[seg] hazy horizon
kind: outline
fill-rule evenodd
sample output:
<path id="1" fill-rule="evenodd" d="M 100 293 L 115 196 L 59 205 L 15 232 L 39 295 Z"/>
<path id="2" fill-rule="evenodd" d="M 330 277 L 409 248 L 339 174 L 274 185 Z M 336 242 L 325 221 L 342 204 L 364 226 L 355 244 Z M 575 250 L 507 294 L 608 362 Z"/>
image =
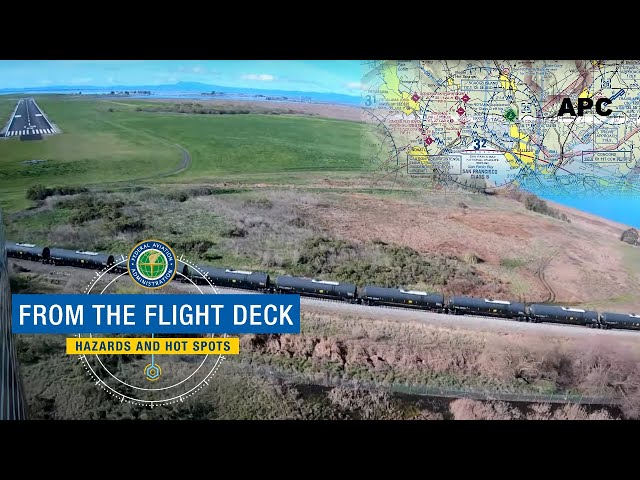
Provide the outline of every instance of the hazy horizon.
<path id="1" fill-rule="evenodd" d="M 45 88 L 49 86 L 89 87 L 98 86 L 108 88 L 119 85 L 144 86 L 156 86 L 186 82 L 194 82 L 230 88 L 254 88 L 258 89 L 340 94 L 358 97 L 361 89 L 361 69 L 359 61 L 343 60 L 330 61 L 322 60 L 293 61 L 287 60 L 271 61 L 255 60 L 204 60 L 200 61 L 150 60 L 135 61 L 127 60 L 64 60 L 26 61 L 2 60 L 0 64 L 0 89 Z"/>

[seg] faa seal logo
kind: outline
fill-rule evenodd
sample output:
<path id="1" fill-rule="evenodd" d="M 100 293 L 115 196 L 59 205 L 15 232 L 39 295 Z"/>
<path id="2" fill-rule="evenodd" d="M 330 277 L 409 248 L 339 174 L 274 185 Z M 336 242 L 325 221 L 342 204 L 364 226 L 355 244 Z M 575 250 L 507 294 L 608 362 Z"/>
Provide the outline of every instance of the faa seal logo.
<path id="1" fill-rule="evenodd" d="M 166 244 L 158 240 L 145 240 L 135 246 L 129 255 L 128 266 L 129 273 L 132 279 L 141 286 L 148 289 L 157 289 L 162 287 L 169 283 L 174 277 L 176 273 L 176 258 L 172 249 Z"/>
<path id="2" fill-rule="evenodd" d="M 218 370 L 226 358 L 222 352 L 200 355 L 137 354 L 130 352 L 126 362 L 113 362 L 103 355 L 89 353 L 80 355 L 80 360 L 94 383 L 119 401 L 152 407 L 181 403 L 206 388 L 217 376 Z M 88 294 L 108 294 L 115 293 L 122 280 L 127 274 L 122 272 L 129 263 L 132 273 L 134 269 L 126 258 L 122 257 L 103 270 L 97 272 L 83 293 Z M 204 269 L 181 256 L 177 258 L 183 268 L 175 273 L 176 277 L 182 279 L 184 288 L 190 293 L 197 294 L 220 294 Z M 167 265 L 173 266 L 175 256 L 173 251 L 163 243 L 156 240 L 148 240 L 134 247 L 131 256 L 141 257 L 139 250 L 157 250 L 164 253 L 167 258 Z M 77 334 L 77 339 L 98 340 L 98 336 L 91 334 Z M 157 258 L 152 262 L 147 262 L 144 258 L 140 260 L 138 272 L 143 268 L 145 263 L 157 263 Z M 157 274 L 162 278 L 166 273 L 159 275 L 158 267 L 154 266 L 153 277 Z M 149 342 L 163 337 L 152 334 Z M 212 338 L 217 335 L 212 333 L 205 336 Z M 117 272 L 118 276 L 114 279 L 112 274 Z M 222 338 L 227 338 L 228 334 L 223 334 Z M 147 281 L 140 275 L 141 280 Z"/>

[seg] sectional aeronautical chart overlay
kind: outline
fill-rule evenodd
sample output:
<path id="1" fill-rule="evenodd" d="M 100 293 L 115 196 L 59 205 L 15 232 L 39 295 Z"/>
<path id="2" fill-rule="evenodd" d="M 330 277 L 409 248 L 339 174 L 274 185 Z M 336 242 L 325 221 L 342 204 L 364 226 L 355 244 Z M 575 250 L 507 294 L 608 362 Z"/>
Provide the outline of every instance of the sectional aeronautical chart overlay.
<path id="1" fill-rule="evenodd" d="M 376 134 L 365 139 L 374 147 L 370 162 L 378 167 L 379 175 L 389 179 L 403 174 L 435 190 L 463 187 L 469 188 L 522 187 L 540 194 L 573 196 L 619 194 L 637 195 L 640 191 L 639 181 L 640 169 L 637 159 L 640 152 L 640 64 L 636 62 L 591 61 L 371 61 L 363 64 L 363 119 Z"/>

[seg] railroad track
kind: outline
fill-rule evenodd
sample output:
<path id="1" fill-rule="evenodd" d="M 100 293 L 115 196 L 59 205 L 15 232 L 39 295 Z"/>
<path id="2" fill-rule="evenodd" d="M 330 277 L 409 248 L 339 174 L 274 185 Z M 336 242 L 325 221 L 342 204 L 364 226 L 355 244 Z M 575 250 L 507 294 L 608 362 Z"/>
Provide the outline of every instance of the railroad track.
<path id="1" fill-rule="evenodd" d="M 383 305 L 372 305 L 353 302 L 346 302 L 342 300 L 305 295 L 300 295 L 302 300 L 340 305 L 350 305 L 356 308 L 360 308 L 364 310 L 369 309 L 391 310 L 394 311 L 407 312 L 440 313 L 434 310 L 429 310 L 413 307 L 407 307 Z M 507 322 L 528 323 L 530 321 L 505 318 L 504 317 L 467 314 L 462 315 L 450 313 L 442 313 L 453 316 L 463 316 L 467 318 L 475 318 L 481 320 L 492 319 Z M 222 287 L 218 286 L 218 288 L 227 291 L 245 294 L 254 294 L 258 295 L 266 293 L 255 290 L 226 286 Z M 578 325 L 565 324 L 561 324 L 561 326 L 580 330 L 584 328 Z M 108 275 L 120 275 L 113 272 L 107 272 Z M 55 272 L 55 273 L 69 275 L 62 272 Z M 67 268 L 82 268 L 71 266 Z M 187 284 L 187 282 L 179 280 L 182 283 Z M 552 323 L 548 325 L 554 326 Z"/>
<path id="2" fill-rule="evenodd" d="M 405 312 L 415 311 L 425 313 L 440 314 L 470 318 L 500 320 L 506 322 L 529 323 L 545 323 L 553 327 L 554 322 L 541 322 L 526 318 L 511 318 L 498 315 L 488 315 L 469 313 L 461 313 L 433 310 L 407 306 L 373 305 L 330 298 L 326 298 L 310 295 L 300 294 L 303 300 L 327 303 L 332 303 L 342 305 L 351 305 L 356 308 L 369 309 L 383 309 L 400 311 Z M 557 251 L 549 257 L 545 259 L 536 272 L 536 276 L 548 287 L 549 294 L 549 298 L 552 302 L 556 298 L 555 293 L 545 280 L 544 275 L 544 270 L 557 255 Z M 218 288 L 232 292 L 256 294 L 267 293 L 258 291 L 257 290 L 217 285 Z M 581 330 L 585 328 L 584 326 L 560 322 L 559 326 L 576 328 Z M 116 275 L 121 275 L 121 273 L 116 273 L 105 267 L 100 272 L 111 276 Z M 90 269 L 71 265 L 64 265 L 64 268 L 69 268 L 85 270 Z M 19 259 L 11 258 L 11 260 L 19 262 L 33 263 L 32 260 Z M 49 273 L 56 274 L 63 274 L 62 271 L 54 270 Z M 91 270 L 97 272 L 100 270 L 92 269 Z M 54 283 L 58 284 L 61 282 L 57 281 Z"/>

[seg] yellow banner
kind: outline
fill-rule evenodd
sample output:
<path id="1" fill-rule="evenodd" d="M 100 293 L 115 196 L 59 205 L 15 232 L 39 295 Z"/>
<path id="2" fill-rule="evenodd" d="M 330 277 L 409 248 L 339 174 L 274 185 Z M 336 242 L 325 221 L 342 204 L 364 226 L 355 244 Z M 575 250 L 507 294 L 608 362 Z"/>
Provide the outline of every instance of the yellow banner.
<path id="1" fill-rule="evenodd" d="M 98 338 L 66 338 L 66 354 L 90 355 L 103 354 L 127 354 L 132 355 L 141 354 L 179 354 L 183 355 L 190 354 L 217 354 L 230 355 L 239 354 L 239 338 L 112 338 L 102 337 Z"/>

